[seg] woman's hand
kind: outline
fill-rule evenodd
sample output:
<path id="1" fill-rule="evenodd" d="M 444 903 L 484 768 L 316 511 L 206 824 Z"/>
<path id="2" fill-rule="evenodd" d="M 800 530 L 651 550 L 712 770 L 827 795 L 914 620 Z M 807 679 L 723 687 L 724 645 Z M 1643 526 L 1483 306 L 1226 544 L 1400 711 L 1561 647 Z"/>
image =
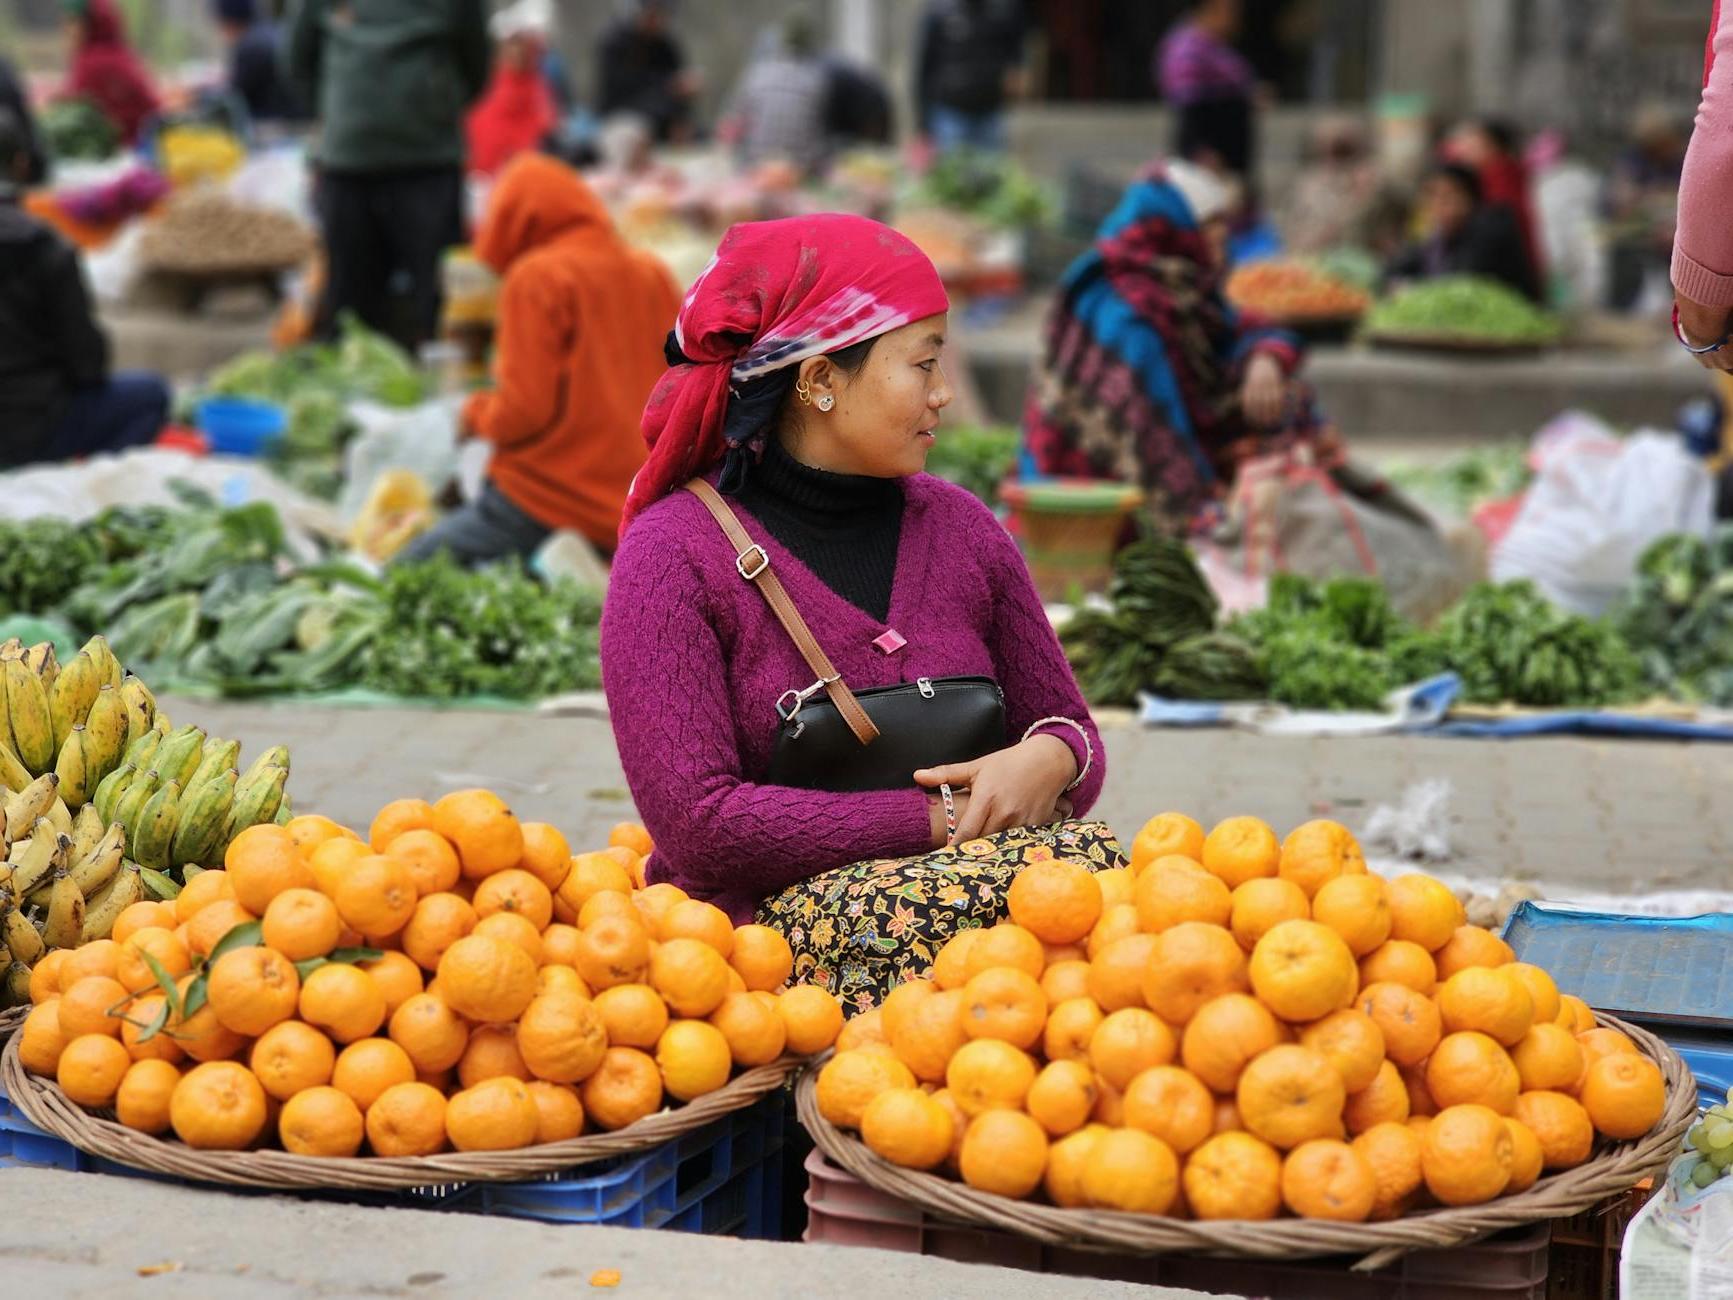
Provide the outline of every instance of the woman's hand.
<path id="1" fill-rule="evenodd" d="M 1727 336 L 1733 324 L 1733 316 L 1726 308 L 1701 305 L 1683 297 L 1676 298 L 1681 330 L 1691 346 L 1705 347 Z M 1695 359 L 1706 369 L 1733 371 L 1733 342 L 1717 351 L 1695 355 Z"/>
<path id="2" fill-rule="evenodd" d="M 1266 353 L 1253 354 L 1247 365 L 1241 392 L 1241 404 L 1248 423 L 1268 428 L 1280 424 L 1286 400 L 1287 380 L 1279 361 Z"/>
<path id="3" fill-rule="evenodd" d="M 949 843 L 961 843 L 1009 828 L 1050 824 L 1060 819 L 1059 805 L 1078 770 L 1075 756 L 1066 742 L 1052 735 L 1035 735 L 1017 745 L 974 761 L 915 772 L 916 783 L 931 790 L 945 784 L 969 791 L 966 804 L 959 795 L 957 831 Z"/>

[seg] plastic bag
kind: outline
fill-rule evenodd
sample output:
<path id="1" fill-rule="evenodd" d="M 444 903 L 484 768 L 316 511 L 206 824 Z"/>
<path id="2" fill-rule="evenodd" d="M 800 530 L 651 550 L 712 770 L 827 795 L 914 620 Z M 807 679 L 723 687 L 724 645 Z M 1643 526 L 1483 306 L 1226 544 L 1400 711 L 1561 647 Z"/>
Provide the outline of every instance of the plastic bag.
<path id="1" fill-rule="evenodd" d="M 1538 474 L 1513 525 L 1493 553 L 1491 568 L 1497 582 L 1531 578 L 1548 598 L 1565 610 L 1593 617 L 1604 613 L 1631 582 L 1639 556 L 1658 538 L 1679 532 L 1707 536 L 1714 522 L 1714 483 L 1704 464 L 1689 454 L 1678 436 L 1645 429 L 1621 441 L 1600 421 L 1574 414 L 1553 423 L 1537 439 Z"/>
<path id="2" fill-rule="evenodd" d="M 390 471 L 408 471 L 422 482 L 431 496 L 437 496 L 457 471 L 459 461 L 458 420 L 461 399 L 440 398 L 411 408 L 394 408 L 366 402 L 351 403 L 349 413 L 362 430 L 348 445 L 345 455 L 346 482 L 337 508 L 345 524 L 354 525 L 361 517 L 378 481 Z"/>

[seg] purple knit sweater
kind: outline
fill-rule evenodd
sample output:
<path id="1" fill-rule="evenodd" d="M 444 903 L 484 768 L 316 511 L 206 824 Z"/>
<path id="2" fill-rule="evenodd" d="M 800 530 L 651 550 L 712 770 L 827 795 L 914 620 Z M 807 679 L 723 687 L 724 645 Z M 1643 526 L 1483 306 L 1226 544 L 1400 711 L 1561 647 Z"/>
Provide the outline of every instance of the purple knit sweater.
<path id="1" fill-rule="evenodd" d="M 815 874 L 862 860 L 918 854 L 932 847 L 928 803 L 920 788 L 835 795 L 764 784 L 778 727 L 775 701 L 788 689 L 809 686 L 812 674 L 758 590 L 736 572 L 733 548 L 698 499 L 678 491 L 643 514 L 630 528 L 614 561 L 601 629 L 603 679 L 621 759 L 636 806 L 657 845 L 647 877 L 673 883 L 746 922 L 761 899 Z M 838 596 L 737 505 L 747 531 L 763 544 L 792 599 L 850 687 L 857 691 L 912 682 L 921 677 L 990 676 L 1005 693 L 1009 745 L 1040 717 L 1070 717 L 1088 727 L 1096 755 L 1087 779 L 1071 797 L 1080 816 L 1096 803 L 1106 771 L 1101 741 L 1015 544 L 984 505 L 961 489 L 926 475 L 904 480 L 906 503 L 888 626 Z M 907 639 L 907 647 L 888 657 L 871 645 L 889 626 Z M 1051 733 L 1073 745 L 1080 767 L 1085 753 L 1076 732 L 1056 726 Z"/>

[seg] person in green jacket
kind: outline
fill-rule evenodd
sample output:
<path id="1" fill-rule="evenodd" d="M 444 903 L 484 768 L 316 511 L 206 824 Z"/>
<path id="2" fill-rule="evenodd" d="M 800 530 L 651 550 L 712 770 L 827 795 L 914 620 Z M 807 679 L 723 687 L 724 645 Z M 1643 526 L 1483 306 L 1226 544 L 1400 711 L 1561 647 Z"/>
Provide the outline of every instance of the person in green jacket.
<path id="1" fill-rule="evenodd" d="M 318 208 L 326 245 L 326 286 L 316 325 L 320 337 L 332 338 L 342 315 L 349 312 L 412 351 L 437 335 L 441 305 L 440 264 L 444 249 L 463 241 L 465 114 L 486 87 L 492 64 L 486 0 L 292 0 L 284 52 L 285 67 L 320 122 Z"/>

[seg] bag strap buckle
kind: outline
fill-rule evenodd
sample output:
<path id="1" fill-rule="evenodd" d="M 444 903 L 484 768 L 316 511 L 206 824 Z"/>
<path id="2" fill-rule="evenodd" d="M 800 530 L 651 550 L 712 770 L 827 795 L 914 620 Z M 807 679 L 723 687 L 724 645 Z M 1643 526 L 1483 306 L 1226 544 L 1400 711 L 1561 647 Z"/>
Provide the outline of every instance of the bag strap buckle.
<path id="1" fill-rule="evenodd" d="M 741 576 L 748 581 L 757 581 L 770 567 L 771 561 L 763 546 L 755 543 L 736 557 L 736 567 Z M 748 562 L 756 555 L 756 565 L 748 569 Z"/>
<path id="2" fill-rule="evenodd" d="M 840 674 L 827 678 L 822 678 L 803 690 L 788 690 L 777 701 L 776 708 L 781 719 L 786 723 L 795 721 L 806 702 L 823 692 L 840 679 Z"/>

